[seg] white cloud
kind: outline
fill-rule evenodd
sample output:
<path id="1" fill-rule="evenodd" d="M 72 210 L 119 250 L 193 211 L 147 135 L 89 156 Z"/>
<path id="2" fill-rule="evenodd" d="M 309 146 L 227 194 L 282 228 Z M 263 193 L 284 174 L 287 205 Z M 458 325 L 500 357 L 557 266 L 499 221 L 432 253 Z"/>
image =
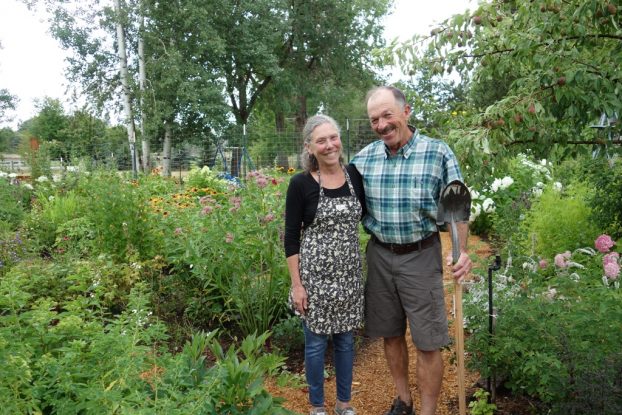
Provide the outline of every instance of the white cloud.
<path id="1" fill-rule="evenodd" d="M 47 96 L 64 101 L 65 91 L 64 60 L 67 55 L 47 31 L 48 23 L 40 16 L 36 16 L 26 8 L 24 4 L 17 0 L 2 0 L 2 13 L 0 13 L 0 70 L 0 88 L 7 88 L 11 94 L 16 95 L 19 99 L 16 118 L 12 124 L 14 127 L 18 121 L 23 121 L 31 117 L 35 114 L 34 100 Z"/>

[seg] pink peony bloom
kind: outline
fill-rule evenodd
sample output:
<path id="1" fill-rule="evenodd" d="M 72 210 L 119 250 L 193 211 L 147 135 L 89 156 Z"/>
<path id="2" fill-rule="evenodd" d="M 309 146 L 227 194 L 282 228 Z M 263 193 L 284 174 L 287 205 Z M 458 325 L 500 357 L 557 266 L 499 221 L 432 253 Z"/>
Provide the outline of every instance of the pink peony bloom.
<path id="1" fill-rule="evenodd" d="M 234 239 L 234 235 L 232 233 L 228 232 L 226 235 L 225 239 L 225 243 L 232 243 Z"/>
<path id="2" fill-rule="evenodd" d="M 610 279 L 615 281 L 618 277 L 620 273 L 620 266 L 615 262 L 609 262 L 611 263 L 607 263 L 604 267 L 605 276 Z"/>
<path id="3" fill-rule="evenodd" d="M 548 266 L 548 261 L 544 259 L 542 259 L 539 261 L 539 265 L 540 269 L 546 269 Z"/>
<path id="4" fill-rule="evenodd" d="M 611 252 L 603 256 L 603 266 L 604 266 L 609 263 L 617 263 L 619 259 L 620 255 L 616 252 Z"/>
<path id="5" fill-rule="evenodd" d="M 597 250 L 603 253 L 607 253 L 610 249 L 615 243 L 609 235 L 603 234 L 602 233 L 595 241 L 595 246 Z"/>

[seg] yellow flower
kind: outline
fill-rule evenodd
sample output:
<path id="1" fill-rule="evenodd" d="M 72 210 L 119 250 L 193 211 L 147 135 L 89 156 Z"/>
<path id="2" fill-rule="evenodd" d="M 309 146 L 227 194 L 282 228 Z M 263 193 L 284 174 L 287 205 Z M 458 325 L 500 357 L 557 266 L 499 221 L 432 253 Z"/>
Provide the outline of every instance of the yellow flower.
<path id="1" fill-rule="evenodd" d="M 291 167 L 290 167 L 287 172 L 289 174 L 293 174 L 295 171 L 295 169 Z"/>

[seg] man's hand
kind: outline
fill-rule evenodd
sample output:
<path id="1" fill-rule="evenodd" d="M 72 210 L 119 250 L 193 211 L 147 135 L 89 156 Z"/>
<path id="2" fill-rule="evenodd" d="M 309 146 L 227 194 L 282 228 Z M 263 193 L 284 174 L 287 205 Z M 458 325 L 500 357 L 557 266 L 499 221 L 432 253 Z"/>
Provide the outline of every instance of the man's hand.
<path id="1" fill-rule="evenodd" d="M 472 267 L 472 262 L 467 252 L 465 251 L 461 251 L 460 256 L 457 262 L 452 266 L 453 259 L 451 253 L 448 254 L 446 258 L 446 265 L 451 267 L 454 279 L 459 283 L 461 283 L 464 277 L 468 275 Z"/>

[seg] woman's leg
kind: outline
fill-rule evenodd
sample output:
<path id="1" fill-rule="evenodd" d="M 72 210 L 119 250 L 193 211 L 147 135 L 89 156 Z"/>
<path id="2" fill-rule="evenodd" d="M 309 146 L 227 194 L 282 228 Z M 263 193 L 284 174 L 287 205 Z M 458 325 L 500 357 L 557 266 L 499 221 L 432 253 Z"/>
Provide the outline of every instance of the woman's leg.
<path id="1" fill-rule="evenodd" d="M 348 403 L 351 399 L 351 390 L 353 375 L 354 347 L 354 336 L 352 331 L 343 333 L 333 334 L 334 361 L 336 373 L 337 400 L 342 403 Z"/>
<path id="2" fill-rule="evenodd" d="M 309 398 L 310 404 L 314 407 L 324 407 L 324 362 L 328 336 L 314 333 L 309 330 L 303 322 L 305 338 L 305 366 L 306 378 L 309 389 Z"/>

